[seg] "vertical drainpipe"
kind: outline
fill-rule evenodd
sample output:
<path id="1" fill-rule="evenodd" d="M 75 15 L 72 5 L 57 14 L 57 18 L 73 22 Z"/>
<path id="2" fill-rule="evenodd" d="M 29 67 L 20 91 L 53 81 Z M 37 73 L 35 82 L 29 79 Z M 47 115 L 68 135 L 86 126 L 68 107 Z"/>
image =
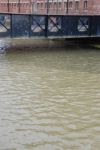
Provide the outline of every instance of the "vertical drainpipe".
<path id="1" fill-rule="evenodd" d="M 58 0 L 57 1 L 57 6 L 56 4 L 57 10 L 56 11 L 56 15 L 58 15 L 58 9 L 59 5 Z"/>
<path id="2" fill-rule="evenodd" d="M 30 1 L 29 7 L 31 8 L 29 8 L 30 12 L 31 15 L 32 11 L 32 4 L 31 0 Z"/>
<path id="3" fill-rule="evenodd" d="M 20 0 L 18 0 L 18 13 L 20 13 Z"/>
<path id="4" fill-rule="evenodd" d="M 8 1 L 8 12 L 10 12 L 9 5 L 9 0 Z"/>
<path id="5" fill-rule="evenodd" d="M 47 0 L 47 16 L 49 13 L 49 0 Z"/>
<path id="6" fill-rule="evenodd" d="M 67 7 L 66 14 L 70 13 L 69 12 L 69 0 L 67 0 Z"/>
<path id="7" fill-rule="evenodd" d="M 62 0 L 61 3 L 61 15 L 65 14 L 64 7 L 64 0 Z"/>

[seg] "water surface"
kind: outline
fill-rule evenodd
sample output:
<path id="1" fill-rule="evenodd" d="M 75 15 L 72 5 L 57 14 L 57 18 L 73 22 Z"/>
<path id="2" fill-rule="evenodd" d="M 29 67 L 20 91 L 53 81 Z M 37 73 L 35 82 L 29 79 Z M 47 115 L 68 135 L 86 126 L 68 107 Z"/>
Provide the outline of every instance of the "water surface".
<path id="1" fill-rule="evenodd" d="M 70 48 L 66 47 L 67 48 L 56 50 L 58 49 L 40 49 L 16 51 L 11 52 L 9 51 L 5 54 L 0 54 L 0 150 L 100 150 L 100 51 L 95 49 L 74 47 Z"/>

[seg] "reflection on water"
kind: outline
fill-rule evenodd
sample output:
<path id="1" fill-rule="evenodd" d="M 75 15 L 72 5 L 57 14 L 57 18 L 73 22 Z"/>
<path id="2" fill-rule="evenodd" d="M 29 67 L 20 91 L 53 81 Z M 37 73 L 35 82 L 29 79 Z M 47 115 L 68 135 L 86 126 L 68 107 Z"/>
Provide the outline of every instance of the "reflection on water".
<path id="1" fill-rule="evenodd" d="M 7 52 L 6 55 L 0 55 L 0 150 L 100 150 L 100 51 L 88 49 L 64 48 L 66 49 L 54 50 L 37 50 L 25 51 Z"/>

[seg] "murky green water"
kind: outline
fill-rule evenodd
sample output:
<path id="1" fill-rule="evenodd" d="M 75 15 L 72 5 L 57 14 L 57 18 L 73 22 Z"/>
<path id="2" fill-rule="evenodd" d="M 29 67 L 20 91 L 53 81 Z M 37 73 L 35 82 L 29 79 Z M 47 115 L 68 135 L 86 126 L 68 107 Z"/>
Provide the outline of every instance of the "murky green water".
<path id="1" fill-rule="evenodd" d="M 52 50 L 36 50 L 28 51 L 30 50 L 11 52 L 9 51 L 5 54 L 0 54 L 0 150 L 100 150 L 100 50 L 79 48 L 64 48 L 66 49 Z"/>

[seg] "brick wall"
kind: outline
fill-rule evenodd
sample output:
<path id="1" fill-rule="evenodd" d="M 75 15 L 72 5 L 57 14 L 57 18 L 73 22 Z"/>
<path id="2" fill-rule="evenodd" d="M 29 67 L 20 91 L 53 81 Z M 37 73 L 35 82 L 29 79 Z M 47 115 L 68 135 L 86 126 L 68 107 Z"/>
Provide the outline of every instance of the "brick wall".
<path id="1" fill-rule="evenodd" d="M 100 0 L 94 0 L 93 7 L 93 14 L 96 15 L 96 14 L 100 15 Z"/>
<path id="2" fill-rule="evenodd" d="M 7 3 L 8 5 L 8 0 L 0 0 L 0 12 L 8 12 Z"/>
<path id="3" fill-rule="evenodd" d="M 46 14 L 48 8 L 48 13 L 51 14 L 66 14 L 68 13 L 70 15 L 100 15 L 100 0 L 49 0 L 49 4 L 49 6 L 47 2 L 48 0 L 0 0 L 0 12 L 6 12 L 21 13 L 33 13 Z M 19 4 L 20 1 L 20 6 Z"/>
<path id="4" fill-rule="evenodd" d="M 77 15 L 93 15 L 95 12 L 95 14 L 98 13 L 100 14 L 100 9 L 97 10 L 99 11 L 95 11 L 94 8 L 95 8 L 95 10 L 97 5 L 96 6 L 95 1 L 99 1 L 98 2 L 97 4 L 100 5 L 100 0 L 67 0 L 69 1 L 65 0 L 49 0 L 49 14 L 62 14 Z M 37 0 L 37 12 L 39 13 L 43 13 L 47 12 L 47 4 L 45 4 L 47 2 L 43 0 Z M 46 5 L 46 7 L 44 6 Z M 95 3 L 95 6 L 94 5 Z"/>
<path id="5" fill-rule="evenodd" d="M 56 14 L 54 13 L 61 14 L 65 14 L 69 13 L 67 14 L 72 15 L 74 14 L 77 15 L 81 14 L 80 15 L 88 14 L 89 15 L 93 14 L 94 10 L 93 12 L 93 4 L 94 0 L 67 0 L 69 1 L 65 0 L 49 0 L 49 13 L 52 14 Z M 47 2 L 43 0 L 37 0 L 37 12 L 40 13 L 46 12 L 47 8 L 47 4 L 46 3 L 46 8 L 45 6 L 44 8 L 45 4 L 43 4 Z"/>
<path id="6" fill-rule="evenodd" d="M 0 0 L 0 12 L 5 12 L 20 13 L 31 13 L 31 3 L 30 2 L 32 1 L 28 0 Z"/>

